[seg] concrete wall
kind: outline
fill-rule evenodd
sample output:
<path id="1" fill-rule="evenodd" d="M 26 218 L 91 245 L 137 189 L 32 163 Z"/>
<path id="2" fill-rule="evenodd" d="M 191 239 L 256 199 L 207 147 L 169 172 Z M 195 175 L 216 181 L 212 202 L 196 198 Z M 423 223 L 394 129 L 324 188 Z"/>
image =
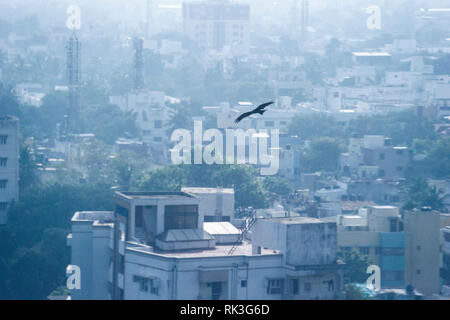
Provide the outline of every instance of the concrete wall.
<path id="1" fill-rule="evenodd" d="M 253 254 L 257 253 L 259 247 L 277 250 L 284 254 L 286 264 L 295 266 L 300 265 L 312 265 L 333 263 L 336 257 L 337 243 L 337 228 L 336 223 L 327 223 L 314 221 L 310 223 L 294 223 L 282 223 L 280 219 L 258 219 L 254 227 L 252 238 Z"/>
<path id="2" fill-rule="evenodd" d="M 308 265 L 329 264 L 334 262 L 336 258 L 337 244 L 337 228 L 336 223 L 313 223 L 309 224 L 287 224 L 286 264 L 291 265 Z"/>

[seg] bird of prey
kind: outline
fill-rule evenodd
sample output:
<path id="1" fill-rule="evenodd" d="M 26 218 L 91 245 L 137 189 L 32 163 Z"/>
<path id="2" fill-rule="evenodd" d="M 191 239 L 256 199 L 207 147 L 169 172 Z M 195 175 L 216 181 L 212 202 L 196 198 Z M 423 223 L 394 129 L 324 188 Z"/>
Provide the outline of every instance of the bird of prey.
<path id="1" fill-rule="evenodd" d="M 258 114 L 262 115 L 268 110 L 265 110 L 266 107 L 274 103 L 275 102 L 270 102 L 262 104 L 253 110 L 248 112 L 244 113 L 238 117 L 235 121 L 235 123 L 238 123 L 244 119 L 252 115 L 253 114 Z"/>

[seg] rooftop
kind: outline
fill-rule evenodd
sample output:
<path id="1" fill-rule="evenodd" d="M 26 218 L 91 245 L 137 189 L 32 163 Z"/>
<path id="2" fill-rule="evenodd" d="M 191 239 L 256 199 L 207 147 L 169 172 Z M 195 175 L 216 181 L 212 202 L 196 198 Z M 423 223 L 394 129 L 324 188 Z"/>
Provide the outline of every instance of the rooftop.
<path id="1" fill-rule="evenodd" d="M 153 252 L 149 251 L 150 247 L 140 246 L 128 247 L 128 249 L 144 253 L 149 253 L 165 257 L 172 258 L 193 258 L 216 257 L 223 257 L 227 256 L 233 246 L 234 245 L 217 245 L 212 249 L 200 249 L 177 251 L 163 251 L 153 247 Z M 235 252 L 234 250 L 233 256 L 252 256 L 252 246 L 249 242 L 244 242 L 237 246 Z M 277 250 L 265 249 L 261 249 L 261 255 L 274 255 L 281 253 Z"/>
<path id="2" fill-rule="evenodd" d="M 392 56 L 388 53 L 386 52 L 354 52 L 352 53 L 354 56 L 361 57 L 388 57 Z"/>
<path id="3" fill-rule="evenodd" d="M 72 219 L 72 221 L 97 221 L 102 224 L 107 223 L 113 223 L 114 221 L 114 213 L 111 211 L 81 211 L 75 213 Z"/>
<path id="4" fill-rule="evenodd" d="M 157 200 L 166 199 L 183 199 L 187 197 L 188 198 L 196 198 L 195 196 L 186 192 L 116 192 L 116 196 L 117 195 L 130 200 L 133 199 L 142 199 L 140 200 L 147 199 L 159 199 Z"/>
<path id="5" fill-rule="evenodd" d="M 234 189 L 232 188 L 210 188 L 192 187 L 183 187 L 182 190 L 184 192 L 196 194 L 214 194 L 219 193 L 234 194 Z"/>
<path id="6" fill-rule="evenodd" d="M 285 218 L 287 217 L 282 217 L 280 218 L 271 218 L 271 220 L 276 221 L 282 224 L 305 224 L 324 223 L 329 223 L 326 221 L 324 221 L 320 219 L 307 217 L 293 217 Z"/>

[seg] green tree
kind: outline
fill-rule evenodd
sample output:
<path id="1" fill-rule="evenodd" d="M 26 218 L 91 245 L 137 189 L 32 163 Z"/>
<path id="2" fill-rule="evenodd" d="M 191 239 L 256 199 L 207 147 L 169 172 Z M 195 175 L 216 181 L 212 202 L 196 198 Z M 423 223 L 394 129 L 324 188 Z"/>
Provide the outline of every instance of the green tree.
<path id="1" fill-rule="evenodd" d="M 185 170 L 178 166 L 168 166 L 147 172 L 138 180 L 137 185 L 138 190 L 143 191 L 180 191 L 182 186 L 186 184 L 186 176 L 187 174 Z"/>
<path id="2" fill-rule="evenodd" d="M 355 283 L 366 283 L 368 276 L 366 272 L 369 265 L 370 264 L 367 256 L 362 255 L 355 251 L 345 251 L 338 253 L 338 258 L 342 260 L 345 264 L 344 280 L 344 284 Z"/>
<path id="3" fill-rule="evenodd" d="M 313 138 L 326 137 L 339 137 L 344 135 L 344 131 L 343 129 L 334 118 L 323 113 L 313 113 L 309 114 L 300 114 L 294 117 L 289 128 L 289 133 L 292 135 L 296 135 L 305 140 Z"/>
<path id="4" fill-rule="evenodd" d="M 335 139 L 329 138 L 320 138 L 318 139 L 314 139 L 311 143 L 310 148 L 306 149 L 303 155 L 304 158 L 303 163 L 306 172 L 327 171 L 337 171 L 339 156 L 342 150 L 340 141 Z"/>
<path id="5" fill-rule="evenodd" d="M 437 140 L 434 144 L 433 143 L 429 152 L 428 159 L 432 165 L 434 174 L 436 178 L 443 179 L 450 178 L 450 138 L 446 137 Z"/>
<path id="6" fill-rule="evenodd" d="M 439 210 L 444 207 L 442 198 L 441 193 L 436 190 L 436 187 L 427 185 L 427 182 L 421 179 L 415 179 L 408 188 L 407 199 L 404 205 L 404 209 L 409 210 L 416 208 L 429 207 L 434 210 Z"/>
<path id="7" fill-rule="evenodd" d="M 27 146 L 21 146 L 20 150 L 19 167 L 20 178 L 19 181 L 19 190 L 22 192 L 28 188 L 35 186 L 39 182 L 38 178 L 36 174 L 37 167 L 36 162 L 31 152 L 31 149 Z"/>
<path id="8" fill-rule="evenodd" d="M 368 299 L 361 288 L 354 284 L 350 283 L 344 285 L 344 290 L 346 294 L 346 300 L 366 300 Z"/>
<path id="9" fill-rule="evenodd" d="M 287 180 L 283 178 L 277 177 L 273 177 L 269 176 L 264 179 L 263 184 L 264 188 L 268 191 L 279 195 L 283 195 L 285 196 L 293 192 L 294 190 L 292 183 Z"/>
<path id="10" fill-rule="evenodd" d="M 267 208 L 268 204 L 268 198 L 260 180 L 257 178 L 258 174 L 257 170 L 250 166 L 240 165 L 223 166 L 222 169 L 214 172 L 212 179 L 216 185 L 231 188 L 232 186 L 235 190 L 236 207 L 240 207 Z"/>
<path id="11" fill-rule="evenodd" d="M 105 105 L 101 106 L 97 106 L 88 108 L 83 112 L 82 116 L 84 123 L 84 130 L 95 134 L 96 138 L 108 144 L 114 144 L 119 137 L 137 137 L 139 133 L 139 130 L 136 124 L 136 115 L 129 112 L 125 112 L 115 105 Z"/>

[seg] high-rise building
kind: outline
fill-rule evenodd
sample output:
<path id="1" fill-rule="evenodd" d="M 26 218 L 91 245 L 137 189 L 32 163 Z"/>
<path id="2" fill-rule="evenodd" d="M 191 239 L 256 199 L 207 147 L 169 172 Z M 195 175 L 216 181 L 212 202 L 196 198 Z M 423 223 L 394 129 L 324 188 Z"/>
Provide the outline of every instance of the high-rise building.
<path id="1" fill-rule="evenodd" d="M 0 115 L 0 225 L 7 224 L 7 213 L 12 201 L 17 201 L 19 197 L 19 121 L 16 117 L 4 115 Z"/>
<path id="2" fill-rule="evenodd" d="M 183 3 L 183 29 L 185 34 L 194 40 L 202 48 L 206 50 L 214 50 L 218 52 L 223 52 L 227 47 L 236 54 L 245 54 L 249 52 L 250 46 L 250 6 L 247 4 L 240 4 L 225 0 L 223 1 L 197 2 Z"/>

